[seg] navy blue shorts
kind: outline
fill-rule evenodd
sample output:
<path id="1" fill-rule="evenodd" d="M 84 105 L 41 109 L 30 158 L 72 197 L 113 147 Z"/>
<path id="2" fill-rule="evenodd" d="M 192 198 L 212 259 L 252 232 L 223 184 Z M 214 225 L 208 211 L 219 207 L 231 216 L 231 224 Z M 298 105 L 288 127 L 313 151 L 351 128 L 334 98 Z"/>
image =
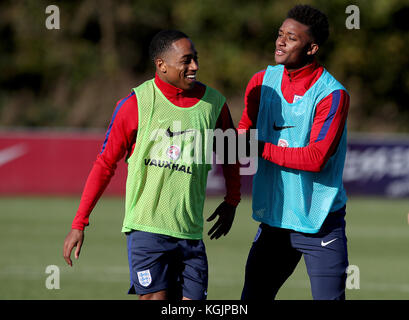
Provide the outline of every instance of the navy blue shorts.
<path id="1" fill-rule="evenodd" d="M 184 297 L 196 300 L 206 300 L 208 281 L 208 263 L 204 244 L 202 240 L 191 240 L 175 238 L 170 236 L 140 231 L 132 231 L 127 234 L 128 259 L 129 263 L 131 287 L 128 292 L 130 294 L 146 294 L 166 290 L 167 294 L 169 300 L 180 299 Z"/>
<path id="2" fill-rule="evenodd" d="M 346 270 L 348 266 L 347 239 L 345 233 L 345 207 L 342 210 L 329 214 L 318 233 L 314 234 L 308 234 L 286 229 L 272 227 L 262 223 L 259 228 L 248 257 L 245 273 L 245 281 L 241 300 L 273 300 L 280 288 L 292 273 L 303 255 L 310 281 L 313 300 L 345 300 Z"/>

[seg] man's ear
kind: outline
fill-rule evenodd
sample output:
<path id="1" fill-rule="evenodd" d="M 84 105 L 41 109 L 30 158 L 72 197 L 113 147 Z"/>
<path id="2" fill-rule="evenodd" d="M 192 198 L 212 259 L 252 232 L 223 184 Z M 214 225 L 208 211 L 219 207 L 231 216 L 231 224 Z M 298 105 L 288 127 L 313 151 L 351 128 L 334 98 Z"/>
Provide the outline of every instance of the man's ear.
<path id="1" fill-rule="evenodd" d="M 167 67 L 165 61 L 161 58 L 157 58 L 155 61 L 156 69 L 162 73 L 166 73 L 167 71 Z"/>
<path id="2" fill-rule="evenodd" d="M 313 42 L 311 43 L 310 44 L 309 49 L 307 51 L 307 55 L 312 56 L 314 56 L 317 52 L 319 48 L 319 45 Z"/>

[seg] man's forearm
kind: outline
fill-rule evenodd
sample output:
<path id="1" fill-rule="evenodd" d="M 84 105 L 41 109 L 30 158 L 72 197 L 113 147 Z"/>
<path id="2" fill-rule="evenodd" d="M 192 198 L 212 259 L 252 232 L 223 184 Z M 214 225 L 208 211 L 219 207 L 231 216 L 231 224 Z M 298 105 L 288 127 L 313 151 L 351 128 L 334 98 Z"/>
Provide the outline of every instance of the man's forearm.
<path id="1" fill-rule="evenodd" d="M 89 225 L 89 217 L 92 211 L 96 204 L 108 185 L 115 171 L 115 168 L 109 168 L 102 164 L 102 160 L 99 156 L 88 177 L 84 188 L 79 206 L 76 215 L 72 224 L 72 228 L 75 229 L 84 230 L 85 227 Z"/>

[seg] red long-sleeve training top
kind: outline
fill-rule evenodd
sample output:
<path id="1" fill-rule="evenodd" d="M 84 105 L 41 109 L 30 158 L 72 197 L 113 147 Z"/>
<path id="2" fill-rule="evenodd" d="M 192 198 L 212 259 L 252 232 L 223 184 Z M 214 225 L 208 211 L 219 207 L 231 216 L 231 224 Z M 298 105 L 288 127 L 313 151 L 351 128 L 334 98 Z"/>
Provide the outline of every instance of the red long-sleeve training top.
<path id="1" fill-rule="evenodd" d="M 98 156 L 87 179 L 76 215 L 72 224 L 72 228 L 82 230 L 89 224 L 89 217 L 94 207 L 109 183 L 115 172 L 118 163 L 126 154 L 131 155 L 134 150 L 138 126 L 138 104 L 134 91 L 126 97 L 118 101 L 105 137 L 101 152 Z M 170 102 L 182 108 L 189 108 L 196 104 L 204 95 L 206 86 L 198 81 L 192 90 L 185 91 L 162 81 L 156 73 L 155 78 L 155 83 L 157 86 Z M 237 206 L 240 201 L 240 185 L 239 164 L 223 164 L 222 167 L 225 180 L 226 190 L 225 201 L 232 205 Z M 225 130 L 235 128 L 226 102 L 222 109 L 215 127 Z"/>
<path id="2" fill-rule="evenodd" d="M 336 149 L 343 131 L 346 120 L 349 107 L 349 96 L 347 92 L 343 90 L 336 90 L 340 92 L 334 96 L 335 91 L 323 99 L 317 104 L 308 146 L 296 148 L 277 146 L 270 143 L 266 143 L 262 154 L 263 158 L 284 167 L 300 170 L 318 172 L 324 167 L 327 161 Z M 282 93 L 287 102 L 292 103 L 299 96 L 303 96 L 306 92 L 319 78 L 324 70 L 316 61 L 304 67 L 290 73 L 285 67 L 284 69 L 281 87 Z M 265 72 L 265 69 L 254 75 L 248 83 L 245 94 L 245 108 L 238 126 L 238 132 L 241 133 L 249 129 L 256 128 L 257 119 L 259 108 L 261 89 Z"/>

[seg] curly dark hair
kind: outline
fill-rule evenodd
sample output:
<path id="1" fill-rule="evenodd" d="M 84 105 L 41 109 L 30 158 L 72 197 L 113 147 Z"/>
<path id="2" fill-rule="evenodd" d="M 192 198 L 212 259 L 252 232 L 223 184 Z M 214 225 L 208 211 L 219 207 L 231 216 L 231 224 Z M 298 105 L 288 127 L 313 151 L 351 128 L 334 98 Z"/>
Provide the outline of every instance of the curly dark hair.
<path id="1" fill-rule="evenodd" d="M 325 43 L 329 36 L 329 25 L 327 16 L 319 10 L 308 5 L 297 5 L 288 11 L 287 17 L 295 20 L 309 27 L 310 34 L 318 45 L 321 45 Z"/>
<path id="2" fill-rule="evenodd" d="M 152 60 L 153 61 L 162 54 L 168 50 L 172 43 L 180 39 L 189 38 L 186 34 L 180 31 L 176 30 L 162 30 L 153 37 L 149 46 L 149 55 Z"/>

